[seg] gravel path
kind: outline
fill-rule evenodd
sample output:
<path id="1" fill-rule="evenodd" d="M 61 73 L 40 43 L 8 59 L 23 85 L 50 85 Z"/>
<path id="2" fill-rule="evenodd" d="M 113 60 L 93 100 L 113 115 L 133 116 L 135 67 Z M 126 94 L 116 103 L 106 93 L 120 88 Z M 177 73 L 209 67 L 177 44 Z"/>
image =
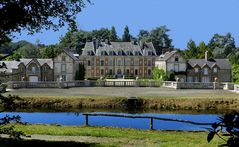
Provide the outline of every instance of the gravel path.
<path id="1" fill-rule="evenodd" d="M 35 88 L 29 89 L 16 89 L 9 91 L 4 94 L 10 94 L 22 96 L 71 96 L 75 97 L 80 96 L 126 96 L 124 97 L 133 96 L 152 96 L 173 97 L 192 97 L 209 98 L 207 97 L 216 98 L 220 98 L 224 97 L 231 98 L 239 98 L 239 93 L 230 92 L 230 91 L 220 90 L 216 90 L 194 89 L 182 89 L 178 90 L 174 89 L 166 88 L 159 87 L 161 88 L 147 87 L 78 87 L 76 88 L 63 89 L 53 88 Z"/>

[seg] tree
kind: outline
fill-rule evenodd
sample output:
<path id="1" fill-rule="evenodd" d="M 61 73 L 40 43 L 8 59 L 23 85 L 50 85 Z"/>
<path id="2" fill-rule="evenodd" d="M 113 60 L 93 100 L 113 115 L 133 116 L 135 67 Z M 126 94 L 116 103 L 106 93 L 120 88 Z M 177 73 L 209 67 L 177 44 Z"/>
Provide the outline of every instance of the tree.
<path id="1" fill-rule="evenodd" d="M 195 58 L 197 58 L 198 51 L 196 43 L 195 43 L 191 38 L 187 44 L 187 49 L 184 51 L 184 55 L 186 59 Z"/>
<path id="2" fill-rule="evenodd" d="M 212 52 L 214 57 L 220 58 L 224 58 L 229 57 L 227 56 L 231 53 L 235 53 L 236 50 L 235 41 L 234 37 L 229 33 L 228 33 L 225 35 L 214 34 L 214 36 L 210 40 L 208 46 L 211 52 Z M 214 51 L 215 50 L 217 51 Z"/>
<path id="3" fill-rule="evenodd" d="M 113 42 L 114 42 L 118 40 L 118 37 L 114 26 L 112 26 L 110 31 L 109 40 Z"/>
<path id="4" fill-rule="evenodd" d="M 154 68 L 152 72 L 153 78 L 155 80 L 160 80 L 161 81 L 166 80 L 167 76 L 166 78 L 166 74 L 164 70 L 163 69 L 155 68 Z"/>
<path id="5" fill-rule="evenodd" d="M 50 0 L 52 1 L 46 0 L 29 1 L 21 0 L 1 0 L 0 5 L 0 16 L 1 20 L 0 27 L 0 43 L 7 41 L 9 37 L 12 32 L 19 32 L 23 29 L 27 30 L 31 33 L 38 32 L 43 29 L 48 29 L 53 28 L 51 29 L 57 30 L 63 26 L 67 23 L 72 30 L 76 30 L 76 24 L 75 19 L 77 13 L 81 12 L 81 10 L 85 5 L 86 2 L 83 0 Z M 54 19 L 57 21 L 52 21 Z M 90 2 L 89 0 L 85 1 Z"/>
<path id="6" fill-rule="evenodd" d="M 125 42 L 130 42 L 131 36 L 129 32 L 129 29 L 127 25 L 126 25 L 124 29 L 124 33 L 122 37 L 122 41 Z"/>
<path id="7" fill-rule="evenodd" d="M 151 41 L 153 44 L 155 48 L 157 54 L 160 55 L 162 53 L 162 49 L 165 48 L 171 48 L 173 47 L 172 43 L 172 39 L 170 39 L 168 34 L 167 34 L 170 30 L 165 26 L 161 26 L 151 30 L 149 34 L 149 35 L 148 37 L 147 31 L 143 32 L 141 31 L 140 33 L 145 33 L 143 35 L 141 34 L 142 37 L 141 38 L 140 40 L 147 41 Z M 144 35 L 146 36 L 144 37 L 143 37 Z"/>
<path id="8" fill-rule="evenodd" d="M 239 64 L 233 64 L 232 67 L 232 72 L 233 82 L 237 84 L 239 84 Z"/>
<path id="9" fill-rule="evenodd" d="M 75 80 L 84 80 L 85 76 L 85 68 L 83 64 L 79 64 L 79 69 L 76 71 Z"/>
<path id="10" fill-rule="evenodd" d="M 101 41 L 105 41 L 107 38 L 109 41 L 110 34 L 110 30 L 106 28 L 102 28 L 99 30 L 93 30 L 91 34 L 92 38 L 95 38 Z"/>
<path id="11" fill-rule="evenodd" d="M 82 47 L 83 49 L 86 42 L 87 41 L 92 41 L 92 33 L 87 31 L 81 30 L 79 30 L 74 32 L 70 31 L 68 33 L 67 32 L 65 36 L 60 39 L 60 45 L 58 45 L 62 48 L 66 48 L 64 47 L 71 49 L 76 50 L 77 53 L 81 54 L 82 50 Z"/>
<path id="12" fill-rule="evenodd" d="M 57 53 L 59 49 L 57 45 L 50 45 L 45 47 L 44 47 L 40 49 L 41 58 L 53 58 L 57 56 Z"/>
<path id="13" fill-rule="evenodd" d="M 233 113 L 226 114 L 218 118 L 219 122 L 216 122 L 211 125 L 211 128 L 207 129 L 210 131 L 207 137 L 207 141 L 210 142 L 214 137 L 216 135 L 226 143 L 219 146 L 237 147 L 239 146 L 239 113 L 234 111 Z M 225 137 L 227 138 L 224 138 Z"/>
<path id="14" fill-rule="evenodd" d="M 140 30 L 138 36 L 137 36 L 139 41 L 143 42 L 142 43 L 150 41 L 150 35 L 149 31 L 145 30 L 141 29 L 143 30 Z"/>

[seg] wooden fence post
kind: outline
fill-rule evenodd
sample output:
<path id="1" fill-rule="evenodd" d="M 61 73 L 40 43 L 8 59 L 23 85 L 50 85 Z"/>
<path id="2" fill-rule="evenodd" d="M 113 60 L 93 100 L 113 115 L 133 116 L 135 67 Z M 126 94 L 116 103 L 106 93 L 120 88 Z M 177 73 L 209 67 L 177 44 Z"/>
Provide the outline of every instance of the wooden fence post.
<path id="1" fill-rule="evenodd" d="M 153 130 L 153 118 L 151 116 L 150 121 L 150 130 Z"/>
<path id="2" fill-rule="evenodd" d="M 88 126 L 88 115 L 86 113 L 85 118 L 85 125 Z"/>

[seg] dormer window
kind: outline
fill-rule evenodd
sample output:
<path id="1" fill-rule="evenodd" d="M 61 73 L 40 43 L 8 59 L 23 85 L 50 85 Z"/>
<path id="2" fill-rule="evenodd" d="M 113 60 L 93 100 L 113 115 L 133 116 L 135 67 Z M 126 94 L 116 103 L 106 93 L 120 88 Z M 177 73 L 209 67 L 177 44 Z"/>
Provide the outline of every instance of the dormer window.
<path id="1" fill-rule="evenodd" d="M 103 51 L 101 51 L 101 55 L 104 56 L 105 54 L 105 52 Z"/>
<path id="2" fill-rule="evenodd" d="M 139 51 L 135 51 L 135 55 L 138 56 L 139 56 Z"/>
<path id="3" fill-rule="evenodd" d="M 208 75 L 208 68 L 204 68 L 204 75 Z"/>
<path id="4" fill-rule="evenodd" d="M 113 55 L 113 51 L 109 51 L 109 55 L 112 56 Z"/>
<path id="5" fill-rule="evenodd" d="M 179 60 L 178 56 L 175 57 L 175 62 L 178 62 Z"/>
<path id="6" fill-rule="evenodd" d="M 216 73 L 218 72 L 218 68 L 216 66 L 214 69 L 213 67 L 213 72 Z"/>
<path id="7" fill-rule="evenodd" d="M 130 55 L 130 51 L 127 51 L 126 54 L 129 55 Z"/>
<path id="8" fill-rule="evenodd" d="M 118 55 L 122 55 L 122 51 L 118 51 Z"/>
<path id="9" fill-rule="evenodd" d="M 87 55 L 91 55 L 91 51 L 89 51 L 88 50 Z"/>
<path id="10" fill-rule="evenodd" d="M 152 52 L 150 51 L 148 51 L 148 56 L 151 56 L 152 54 Z"/>
<path id="11" fill-rule="evenodd" d="M 199 69 L 197 68 L 194 69 L 196 74 L 197 72 L 198 74 Z"/>

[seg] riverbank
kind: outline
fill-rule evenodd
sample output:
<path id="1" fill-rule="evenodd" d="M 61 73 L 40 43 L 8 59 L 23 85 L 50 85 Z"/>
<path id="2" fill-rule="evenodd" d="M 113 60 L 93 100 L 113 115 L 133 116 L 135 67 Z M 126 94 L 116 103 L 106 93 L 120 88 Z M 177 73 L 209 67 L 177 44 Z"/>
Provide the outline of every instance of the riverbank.
<path id="1" fill-rule="evenodd" d="M 209 143 L 207 143 L 207 132 L 190 132 L 168 131 L 151 131 L 132 129 L 113 128 L 107 127 L 88 127 L 82 126 L 78 127 L 74 126 L 67 126 L 45 125 L 17 125 L 16 128 L 17 130 L 25 132 L 27 134 L 32 135 L 32 139 L 48 140 L 53 141 L 67 141 L 82 142 L 90 144 L 94 144 L 104 146 L 163 146 L 167 147 L 176 146 L 182 146 L 187 147 L 196 146 L 205 147 L 212 146 L 216 146 L 224 142 L 217 137 L 216 137 Z"/>
<path id="2" fill-rule="evenodd" d="M 17 95 L 24 99 L 22 102 L 18 103 L 19 108 L 26 109 L 48 109 L 66 111 L 70 109 L 80 109 L 84 108 L 103 109 L 120 109 L 118 110 L 132 109 L 136 108 L 137 109 L 145 110 L 149 109 L 154 110 L 194 110 L 198 111 L 209 110 L 224 110 L 235 110 L 239 108 L 239 94 L 228 91 L 220 90 L 179 90 L 163 88 L 118 88 L 95 87 L 91 88 L 79 87 L 81 88 L 59 89 L 20 89 L 5 93 L 5 95 L 11 94 L 12 95 Z M 126 99 L 130 96 L 138 97 L 133 101 Z"/>

